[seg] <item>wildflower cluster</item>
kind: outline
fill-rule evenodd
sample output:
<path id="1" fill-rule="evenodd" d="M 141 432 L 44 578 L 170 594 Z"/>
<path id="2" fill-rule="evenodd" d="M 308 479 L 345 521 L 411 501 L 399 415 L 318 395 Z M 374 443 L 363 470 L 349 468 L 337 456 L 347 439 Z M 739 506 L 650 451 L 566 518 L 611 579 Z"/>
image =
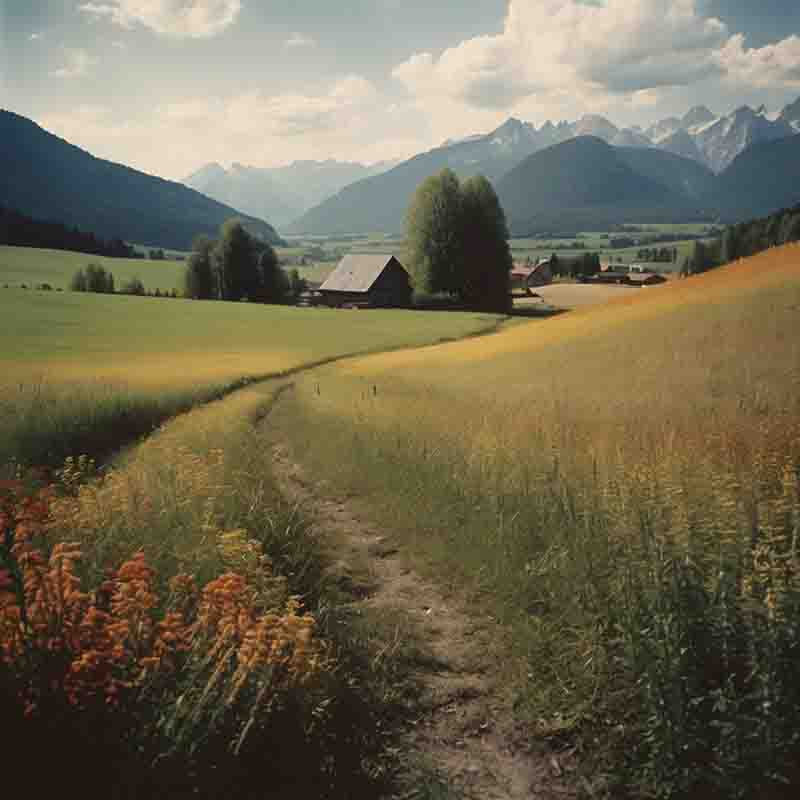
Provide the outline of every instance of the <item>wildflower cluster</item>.
<path id="1" fill-rule="evenodd" d="M 171 735 L 178 744 L 215 720 L 233 724 L 229 744 L 238 750 L 253 725 L 262 720 L 282 694 L 310 686 L 327 665 L 325 648 L 315 634 L 314 617 L 302 613 L 297 600 L 286 596 L 284 581 L 271 575 L 270 565 L 240 531 L 230 532 L 219 546 L 247 568 L 248 576 L 229 571 L 199 589 L 191 577 L 182 573 L 170 579 L 168 598 L 159 597 L 157 575 L 140 550 L 89 591 L 84 591 L 76 568 L 83 556 L 78 543 L 48 541 L 48 518 L 52 489 L 27 495 L 19 482 L 4 484 L 0 502 L 0 667 L 12 676 L 17 698 L 27 717 L 42 712 L 55 696 L 77 712 L 90 707 L 134 708 L 145 701 L 155 714 L 150 725 Z"/>

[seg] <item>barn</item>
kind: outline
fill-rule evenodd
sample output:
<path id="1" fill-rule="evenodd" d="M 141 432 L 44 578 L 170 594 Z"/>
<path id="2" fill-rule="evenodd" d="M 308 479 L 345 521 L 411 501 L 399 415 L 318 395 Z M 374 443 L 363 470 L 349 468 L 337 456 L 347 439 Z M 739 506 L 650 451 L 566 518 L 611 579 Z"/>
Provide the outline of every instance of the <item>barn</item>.
<path id="1" fill-rule="evenodd" d="M 519 289 L 524 290 L 526 294 L 532 294 L 534 288 L 545 286 L 552 283 L 553 276 L 551 259 L 547 258 L 542 258 L 535 265 L 523 264 L 514 264 L 509 276 L 510 280 L 510 285 L 512 292 Z"/>
<path id="2" fill-rule="evenodd" d="M 334 307 L 350 306 L 361 307 L 407 307 L 411 305 L 412 289 L 410 275 L 402 265 L 393 255 L 381 254 L 348 254 L 343 258 L 335 269 L 319 289 L 323 304 Z"/>

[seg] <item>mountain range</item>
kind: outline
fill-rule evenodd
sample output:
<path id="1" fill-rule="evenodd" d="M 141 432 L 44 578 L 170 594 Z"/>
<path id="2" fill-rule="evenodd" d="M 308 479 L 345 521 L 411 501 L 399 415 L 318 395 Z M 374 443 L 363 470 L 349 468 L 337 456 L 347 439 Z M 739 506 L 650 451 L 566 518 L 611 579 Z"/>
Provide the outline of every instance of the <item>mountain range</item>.
<path id="1" fill-rule="evenodd" d="M 600 115 L 586 115 L 576 122 L 547 122 L 537 129 L 534 125 L 512 118 L 491 133 L 446 141 L 440 146 L 412 158 L 379 175 L 368 177 L 348 186 L 283 229 L 286 233 L 334 234 L 402 231 L 404 213 L 416 188 L 424 178 L 448 166 L 461 177 L 484 173 L 498 188 L 523 181 L 511 173 L 522 167 L 526 159 L 577 138 L 589 137 L 624 151 L 618 156 L 629 169 L 662 185 L 670 193 L 633 191 L 630 197 L 620 199 L 626 212 L 637 210 L 640 221 L 667 212 L 670 219 L 690 211 L 690 218 L 704 219 L 723 214 L 736 219 L 736 203 L 747 194 L 744 186 L 740 197 L 718 199 L 716 186 L 723 184 L 718 180 L 749 147 L 780 141 L 800 133 L 800 99 L 773 116 L 762 107 L 756 110 L 743 106 L 727 115 L 718 116 L 702 105 L 691 109 L 682 117 L 668 117 L 644 130 L 638 127 L 620 128 Z M 507 212 L 515 231 L 532 232 L 528 224 L 538 219 L 543 226 L 547 219 L 535 196 L 546 183 L 527 189 L 531 204 L 526 214 L 516 203 Z M 613 210 L 602 196 L 595 202 L 584 196 L 582 210 L 598 205 L 598 225 Z M 616 166 L 610 162 L 604 165 L 586 164 L 587 172 L 575 175 L 566 167 L 560 174 L 570 174 L 572 180 L 590 179 L 592 169 L 607 168 L 612 174 Z M 595 155 L 612 161 L 613 150 L 598 151 L 595 144 Z M 773 179 L 782 186 L 788 182 L 779 169 Z M 759 207 L 759 214 L 776 210 L 768 203 Z M 546 157 L 552 159 L 573 151 L 562 149 Z M 546 189 L 551 198 L 562 191 L 551 186 Z M 506 188 L 506 199 L 521 196 Z M 635 181 L 626 180 L 622 184 L 633 188 Z M 551 201 L 551 211 L 556 212 L 560 207 Z M 572 228 L 563 219 L 561 227 Z"/>
<path id="2" fill-rule="evenodd" d="M 252 233 L 275 244 L 283 241 L 264 217 L 288 219 L 301 207 L 356 175 L 378 171 L 346 185 L 281 230 L 292 233 L 334 235 L 402 231 L 405 212 L 418 185 L 447 166 L 463 177 L 482 173 L 494 183 L 515 237 L 555 231 L 604 230 L 623 223 L 710 220 L 732 222 L 768 214 L 800 202 L 800 99 L 775 115 L 743 107 L 722 118 L 699 106 L 680 118 L 667 118 L 647 129 L 617 127 L 603 117 L 588 114 L 576 123 L 546 123 L 539 128 L 512 118 L 489 134 L 451 141 L 393 166 L 303 161 L 279 168 L 261 169 L 234 164 L 229 170 L 211 163 L 188 179 L 218 199 L 212 199 L 194 189 L 97 158 L 18 115 L 0 110 L 0 204 L 38 219 L 63 222 L 109 239 L 118 237 L 139 244 L 187 250 L 196 234 L 216 235 L 222 221 L 238 215 Z M 716 170 L 707 165 L 711 155 L 723 168 Z"/>
<path id="3" fill-rule="evenodd" d="M 223 221 L 239 216 L 252 234 L 274 244 L 282 241 L 273 227 L 263 220 L 242 213 L 181 184 L 149 175 L 119 164 L 100 159 L 48 132 L 29 119 L 5 110 L 0 111 L 0 204 L 40 220 L 56 221 L 88 231 L 107 239 L 120 238 L 137 244 L 157 246 L 181 250 L 189 249 L 192 241 L 198 234 L 216 236 Z"/>
<path id="4" fill-rule="evenodd" d="M 397 161 L 384 161 L 369 166 L 353 162 L 341 162 L 331 159 L 323 161 L 305 160 L 274 168 L 260 168 L 234 163 L 227 170 L 218 163 L 207 164 L 183 180 L 184 184 L 217 200 L 261 219 L 267 219 L 279 226 L 291 222 L 347 185 L 363 178 L 382 173 L 396 165 Z"/>

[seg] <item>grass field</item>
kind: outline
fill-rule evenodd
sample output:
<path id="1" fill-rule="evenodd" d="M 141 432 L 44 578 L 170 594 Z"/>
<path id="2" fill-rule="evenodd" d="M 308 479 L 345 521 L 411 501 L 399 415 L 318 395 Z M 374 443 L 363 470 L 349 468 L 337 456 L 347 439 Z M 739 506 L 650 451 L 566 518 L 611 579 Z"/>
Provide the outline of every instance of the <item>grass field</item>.
<path id="1" fill-rule="evenodd" d="M 147 290 L 171 291 L 172 289 L 181 290 L 185 262 L 110 258 L 66 251 L 6 246 L 0 244 L 0 287 L 7 286 L 18 288 L 24 284 L 30 287 L 47 282 L 55 289 L 66 289 L 73 275 L 91 263 L 99 264 L 112 272 L 118 288 L 131 278 L 139 277 Z"/>
<path id="2" fill-rule="evenodd" d="M 0 367 L 3 414 L 0 424 L 0 463 L 12 457 L 50 462 L 75 453 L 74 446 L 92 446 L 93 438 L 105 430 L 104 447 L 113 444 L 114 436 L 122 433 L 127 422 L 145 421 L 133 430 L 144 433 L 157 419 L 219 393 L 225 387 L 247 378 L 269 375 L 346 354 L 423 344 L 483 331 L 497 324 L 499 318 L 491 315 L 381 311 L 354 312 L 152 298 L 9 290 L 0 291 Z"/>
<path id="3" fill-rule="evenodd" d="M 800 690 L 794 654 L 800 646 L 800 563 L 797 552 L 800 530 L 800 246 L 788 246 L 711 273 L 507 330 L 491 337 L 349 361 L 302 377 L 272 417 L 318 477 L 332 480 L 345 491 L 369 497 L 379 519 L 403 535 L 408 545 L 436 576 L 471 587 L 478 603 L 509 625 L 520 661 L 511 669 L 532 729 L 546 735 L 587 736 L 606 752 L 615 796 L 710 797 L 790 797 L 800 784 L 795 730 L 800 722 Z"/>

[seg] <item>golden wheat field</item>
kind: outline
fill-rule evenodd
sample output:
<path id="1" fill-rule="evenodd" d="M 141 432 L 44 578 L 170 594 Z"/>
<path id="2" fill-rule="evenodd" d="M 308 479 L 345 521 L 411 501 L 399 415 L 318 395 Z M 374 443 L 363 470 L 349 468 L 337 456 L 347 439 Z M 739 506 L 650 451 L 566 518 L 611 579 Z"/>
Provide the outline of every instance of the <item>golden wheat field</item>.
<path id="1" fill-rule="evenodd" d="M 704 441 L 711 427 L 733 434 L 735 429 L 751 428 L 754 433 L 772 420 L 791 425 L 800 420 L 800 338 L 792 334 L 800 324 L 800 245 L 777 250 L 705 275 L 631 293 L 602 306 L 580 309 L 553 319 L 512 327 L 493 336 L 456 342 L 424 350 L 406 350 L 353 360 L 316 374 L 304 396 L 321 411 L 357 418 L 367 424 L 429 428 L 469 449 L 487 447 L 512 451 L 527 448 L 534 430 L 551 437 L 583 438 L 592 450 L 675 440 L 676 436 L 695 436 Z"/>
<path id="2" fill-rule="evenodd" d="M 302 376 L 272 418 L 316 476 L 367 498 L 378 519 L 401 535 L 426 570 L 470 588 L 508 626 L 518 661 L 506 663 L 532 727 L 550 735 L 591 729 L 596 739 L 635 757 L 634 782 L 646 796 L 729 797 L 716 783 L 735 779 L 761 796 L 782 797 L 782 785 L 797 785 L 796 749 L 784 732 L 800 719 L 794 657 L 800 638 L 796 613 L 800 592 L 800 248 L 794 244 L 698 277 L 628 294 L 619 300 L 468 341 L 355 359 Z"/>

